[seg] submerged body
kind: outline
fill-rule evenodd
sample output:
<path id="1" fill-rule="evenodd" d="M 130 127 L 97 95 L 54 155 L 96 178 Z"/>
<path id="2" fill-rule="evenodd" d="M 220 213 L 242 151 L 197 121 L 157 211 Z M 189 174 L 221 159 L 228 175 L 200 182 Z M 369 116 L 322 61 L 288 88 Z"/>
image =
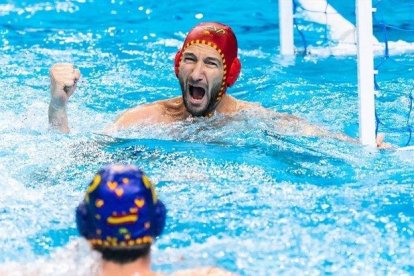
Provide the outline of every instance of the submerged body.
<path id="1" fill-rule="evenodd" d="M 124 129 L 133 127 L 138 124 L 147 123 L 153 124 L 154 123 L 172 123 L 189 119 L 193 116 L 187 109 L 181 96 L 175 98 L 158 101 L 133 108 L 126 111 L 117 118 L 113 126 L 117 129 Z M 258 105 L 238 100 L 231 96 L 225 95 L 216 109 L 216 112 L 226 115 L 230 115 L 246 109 L 256 108 Z"/>

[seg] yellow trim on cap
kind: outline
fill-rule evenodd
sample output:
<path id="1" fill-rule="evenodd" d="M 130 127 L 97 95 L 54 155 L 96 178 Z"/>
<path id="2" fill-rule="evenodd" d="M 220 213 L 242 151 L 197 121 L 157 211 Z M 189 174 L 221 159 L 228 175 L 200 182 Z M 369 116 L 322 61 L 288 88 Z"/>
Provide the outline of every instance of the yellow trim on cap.
<path id="1" fill-rule="evenodd" d="M 90 186 L 88 187 L 87 192 L 87 193 L 91 193 L 98 187 L 100 183 L 102 178 L 101 179 L 101 175 L 97 174 L 94 178 Z"/>
<path id="2" fill-rule="evenodd" d="M 133 223 L 137 221 L 138 220 L 138 216 L 136 215 L 126 215 L 128 216 L 118 217 L 114 217 L 112 216 L 107 218 L 107 222 L 110 224 L 122 224 L 131 222 Z"/>
<path id="3" fill-rule="evenodd" d="M 145 237 L 134 239 L 136 240 L 125 240 L 119 241 L 115 238 L 108 237 L 108 240 L 96 239 L 92 239 L 87 241 L 93 246 L 97 246 L 113 248 L 116 247 L 130 247 L 139 246 L 143 244 L 150 244 L 153 242 L 153 238 L 150 236 L 143 236 Z"/>

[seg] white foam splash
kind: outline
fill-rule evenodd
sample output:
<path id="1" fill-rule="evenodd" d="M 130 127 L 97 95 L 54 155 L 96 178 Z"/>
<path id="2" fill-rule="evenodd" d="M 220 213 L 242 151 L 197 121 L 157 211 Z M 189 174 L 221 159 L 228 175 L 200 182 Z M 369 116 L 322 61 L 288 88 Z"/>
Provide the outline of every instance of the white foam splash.
<path id="1" fill-rule="evenodd" d="M 158 45 L 160 45 L 168 47 L 174 47 L 178 48 L 181 47 L 182 43 L 183 42 L 177 39 L 159 39 L 153 44 Z"/>
<path id="2" fill-rule="evenodd" d="M 39 258 L 34 261 L 24 263 L 12 262 L 4 263 L 0 265 L 0 274 L 10 276 L 40 275 L 44 276 L 55 275 L 53 276 L 62 275 L 72 275 L 77 276 L 96 275 L 100 275 L 99 271 L 100 267 L 100 256 L 95 252 L 91 251 L 87 243 L 84 239 L 74 239 L 63 247 L 59 248 L 49 256 Z"/>
<path id="3" fill-rule="evenodd" d="M 14 5 L 10 4 L 1 4 L 0 7 L 0 14 L 1 16 L 8 15 L 15 7 Z"/>

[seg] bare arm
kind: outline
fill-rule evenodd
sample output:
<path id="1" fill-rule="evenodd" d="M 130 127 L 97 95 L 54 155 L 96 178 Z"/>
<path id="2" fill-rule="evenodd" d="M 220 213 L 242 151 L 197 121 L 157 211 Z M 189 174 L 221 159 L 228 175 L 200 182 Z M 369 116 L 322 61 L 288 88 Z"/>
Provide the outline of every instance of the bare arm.
<path id="1" fill-rule="evenodd" d="M 305 120 L 301 118 L 292 115 L 286 114 L 280 114 L 275 115 L 280 118 L 282 123 L 286 125 L 284 126 L 289 130 L 296 132 L 301 135 L 306 136 L 313 137 L 311 136 L 323 137 L 334 138 L 343 141 L 354 143 L 359 143 L 356 139 L 350 137 L 342 133 L 333 133 L 322 127 L 312 124 Z"/>
<path id="2" fill-rule="evenodd" d="M 322 127 L 312 124 L 303 119 L 293 115 L 279 113 L 275 111 L 267 109 L 259 105 L 245 102 L 242 102 L 243 106 L 243 109 L 247 109 L 254 110 L 265 116 L 275 119 L 277 123 L 276 127 L 286 134 L 299 135 L 312 137 L 312 136 L 333 138 L 338 140 L 357 144 L 359 140 L 346 135 L 342 133 L 333 133 Z M 384 142 L 384 135 L 379 133 L 376 139 L 378 149 L 379 148 L 385 149 L 394 147 L 393 145 Z"/>
<path id="3" fill-rule="evenodd" d="M 357 140 L 346 135 L 341 133 L 333 133 L 322 127 L 310 123 L 303 119 L 293 115 L 282 113 L 277 112 L 263 107 L 263 106 L 256 104 L 247 102 L 239 101 L 239 105 L 241 109 L 251 110 L 258 113 L 259 116 L 263 116 L 270 119 L 273 119 L 275 123 L 274 127 L 275 126 L 280 133 L 287 135 L 295 135 L 313 137 L 311 136 L 324 137 L 328 137 L 337 139 L 343 141 L 355 143 L 359 143 Z"/>
<path id="4" fill-rule="evenodd" d="M 76 90 L 77 82 L 80 77 L 80 71 L 74 68 L 73 64 L 59 63 L 52 66 L 49 72 L 51 85 L 50 86 L 51 98 L 49 106 L 49 125 L 53 128 L 65 133 L 70 131 L 68 123 L 67 108 L 67 103 L 69 99 Z M 145 122 L 153 123 L 156 122 L 162 122 L 163 118 L 159 103 L 154 103 L 129 109 L 123 113 L 111 124 L 105 128 L 104 132 L 129 128 L 137 124 Z"/>
<path id="5" fill-rule="evenodd" d="M 51 100 L 49 106 L 49 125 L 53 128 L 65 133 L 69 132 L 68 120 L 67 115 L 67 104 L 69 97 L 73 94 L 76 89 L 76 84 L 80 77 L 80 71 L 74 68 L 72 64 L 56 64 L 51 67 L 49 72 L 51 85 L 50 84 Z"/>

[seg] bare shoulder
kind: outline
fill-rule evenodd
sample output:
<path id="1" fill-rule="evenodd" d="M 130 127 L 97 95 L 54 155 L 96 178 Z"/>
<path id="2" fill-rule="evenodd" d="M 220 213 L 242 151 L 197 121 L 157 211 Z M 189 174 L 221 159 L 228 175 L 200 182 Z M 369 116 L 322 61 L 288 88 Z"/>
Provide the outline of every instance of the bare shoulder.
<path id="1" fill-rule="evenodd" d="M 160 106 L 162 107 L 163 115 L 165 122 L 172 122 L 182 120 L 186 118 L 188 112 L 186 110 L 182 97 L 176 97 L 170 99 L 164 100 L 159 102 Z"/>
<path id="2" fill-rule="evenodd" d="M 140 105 L 133 108 L 128 109 L 118 116 L 113 125 L 118 129 L 123 129 L 128 128 L 140 123 L 155 123 L 159 122 L 162 116 L 163 112 L 163 105 L 159 102 L 156 102 L 148 104 Z"/>
<path id="3" fill-rule="evenodd" d="M 185 106 L 184 105 L 182 97 L 174 97 L 176 98 L 165 99 L 167 100 L 158 101 L 158 103 L 166 108 L 171 109 L 180 109 Z"/>
<path id="4" fill-rule="evenodd" d="M 264 109 L 260 104 L 256 103 L 249 102 L 240 100 L 237 100 L 238 110 L 259 110 Z"/>
<path id="5" fill-rule="evenodd" d="M 169 99 L 162 100 L 147 104 L 137 106 L 133 108 L 129 109 L 124 112 L 117 118 L 112 126 L 106 130 L 116 129 L 114 130 L 126 129 L 130 128 L 138 124 L 142 124 L 149 123 L 147 124 L 162 123 L 170 123 L 175 122 L 181 120 L 185 117 L 185 107 L 183 101 L 181 97 L 178 97 Z"/>
<path id="6" fill-rule="evenodd" d="M 206 267 L 202 268 L 196 268 L 178 271 L 172 274 L 172 276 L 188 276 L 192 275 L 203 276 L 229 276 L 233 276 L 237 275 L 228 271 L 215 267 Z"/>
<path id="7" fill-rule="evenodd" d="M 243 110 L 250 109 L 256 109 L 261 108 L 259 104 L 239 100 L 231 96 L 226 94 L 223 98 L 217 109 L 218 112 L 228 114 L 239 112 Z"/>
<path id="8" fill-rule="evenodd" d="M 237 112 L 245 110 L 249 110 L 261 112 L 268 112 L 268 110 L 261 105 L 261 104 L 253 102 L 249 102 L 241 100 L 236 99 L 232 97 L 229 99 L 234 102 L 233 106 L 235 106 L 234 111 L 235 112 Z"/>

